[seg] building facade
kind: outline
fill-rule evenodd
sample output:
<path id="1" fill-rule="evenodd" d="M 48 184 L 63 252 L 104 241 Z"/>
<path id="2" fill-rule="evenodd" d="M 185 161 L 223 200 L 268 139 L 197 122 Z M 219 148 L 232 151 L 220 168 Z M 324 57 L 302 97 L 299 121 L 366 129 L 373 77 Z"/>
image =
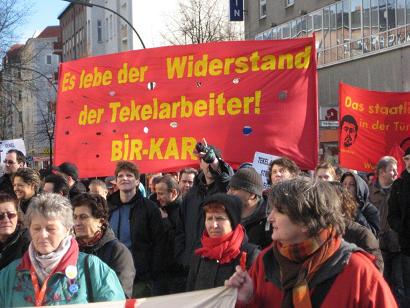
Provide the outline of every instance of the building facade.
<path id="1" fill-rule="evenodd" d="M 340 1 L 322 0 L 318 1 L 308 0 L 247 0 L 245 4 L 245 38 L 250 39 L 284 39 L 315 36 L 318 68 L 318 93 L 320 126 L 319 137 L 321 158 L 337 162 L 337 149 L 338 133 L 337 129 L 338 95 L 338 83 L 343 82 L 370 90 L 406 92 L 410 90 L 410 40 L 410 0 L 346 0 Z"/>
<path id="2" fill-rule="evenodd" d="M 1 112 L 0 121 L 0 132 L 1 140 L 17 139 L 21 138 L 25 141 L 26 152 L 31 166 L 39 168 L 48 167 L 52 150 L 55 118 L 54 109 L 57 91 L 57 82 L 56 77 L 60 60 L 58 56 L 54 54 L 54 45 L 61 35 L 60 26 L 51 26 L 44 29 L 37 37 L 27 40 L 25 45 L 13 45 L 3 59 L 3 68 L 1 72 L 0 89 L 0 108 Z"/>
<path id="3" fill-rule="evenodd" d="M 136 49 L 141 47 L 132 30 L 126 22 L 110 11 L 94 6 L 90 7 L 76 4 L 69 4 L 65 10 L 58 16 L 62 30 L 62 60 L 63 62 L 85 57 L 114 53 Z M 103 6 L 118 13 L 132 23 L 135 18 L 135 9 L 132 4 L 132 0 L 94 0 L 88 2 L 92 4 Z"/>

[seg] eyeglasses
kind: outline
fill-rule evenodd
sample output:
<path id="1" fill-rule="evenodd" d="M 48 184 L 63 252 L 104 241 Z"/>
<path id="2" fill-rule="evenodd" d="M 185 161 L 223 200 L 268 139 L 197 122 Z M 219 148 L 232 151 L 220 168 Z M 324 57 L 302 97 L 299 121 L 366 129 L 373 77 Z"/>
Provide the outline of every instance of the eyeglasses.
<path id="1" fill-rule="evenodd" d="M 16 163 L 17 162 L 15 162 L 11 160 L 4 160 L 3 163 L 6 164 L 12 165 Z"/>
<path id="2" fill-rule="evenodd" d="M 16 217 L 17 215 L 17 213 L 9 212 L 2 212 L 4 213 L 0 213 L 0 221 L 5 219 L 6 215 L 9 220 L 10 220 Z"/>

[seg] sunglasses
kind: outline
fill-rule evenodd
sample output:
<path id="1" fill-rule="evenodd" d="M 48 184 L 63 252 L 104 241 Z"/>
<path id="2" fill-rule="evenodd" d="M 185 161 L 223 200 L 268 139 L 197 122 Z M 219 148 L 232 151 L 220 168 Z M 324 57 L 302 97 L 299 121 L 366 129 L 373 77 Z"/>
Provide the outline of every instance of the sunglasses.
<path id="1" fill-rule="evenodd" d="M 3 163 L 6 164 L 12 165 L 16 163 L 17 162 L 15 162 L 11 160 L 4 160 Z"/>
<path id="2" fill-rule="evenodd" d="M 9 220 L 10 220 L 16 217 L 17 215 L 17 213 L 9 212 L 2 212 L 4 213 L 0 213 L 0 221 L 5 219 L 6 215 Z"/>

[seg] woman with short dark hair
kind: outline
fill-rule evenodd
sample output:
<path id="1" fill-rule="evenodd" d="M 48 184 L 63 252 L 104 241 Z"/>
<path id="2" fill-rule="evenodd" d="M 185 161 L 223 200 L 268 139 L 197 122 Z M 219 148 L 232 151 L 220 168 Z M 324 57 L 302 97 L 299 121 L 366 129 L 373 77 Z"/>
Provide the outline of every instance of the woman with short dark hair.
<path id="1" fill-rule="evenodd" d="M 272 235 L 273 243 L 261 253 L 247 274 L 237 266 L 236 272 L 225 284 L 238 289 L 238 306 L 245 304 L 249 307 L 360 307 L 398 307 L 387 284 L 373 263 L 373 258 L 353 244 L 348 244 L 342 240 L 345 223 L 337 193 L 329 183 L 322 181 L 314 181 L 304 178 L 295 178 L 275 185 L 269 193 L 268 204 L 271 211 L 268 217 L 273 229 Z"/>
<path id="2" fill-rule="evenodd" d="M 128 298 L 132 297 L 132 292 L 135 270 L 131 253 L 126 246 L 119 241 L 110 227 L 108 221 L 108 208 L 106 200 L 100 195 L 94 194 L 83 193 L 76 196 L 72 201 L 72 205 L 74 213 L 74 229 L 79 246 L 81 252 L 92 254 L 97 256 L 115 271 L 122 285 L 125 294 Z"/>
<path id="3" fill-rule="evenodd" d="M 25 214 L 32 198 L 37 195 L 41 186 L 41 182 L 39 174 L 36 170 L 29 168 L 19 168 L 13 176 L 13 188 L 16 195 L 19 201 L 19 207 Z"/>

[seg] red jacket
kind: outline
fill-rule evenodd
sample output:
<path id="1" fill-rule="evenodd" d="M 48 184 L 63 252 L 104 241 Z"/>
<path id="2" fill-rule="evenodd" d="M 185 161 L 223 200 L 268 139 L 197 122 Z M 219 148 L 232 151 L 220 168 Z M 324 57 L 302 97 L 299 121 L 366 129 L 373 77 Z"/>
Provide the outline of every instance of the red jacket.
<path id="1" fill-rule="evenodd" d="M 322 294 L 314 295 L 322 298 L 325 297 L 320 307 L 325 308 L 344 307 L 342 308 L 355 307 L 386 307 L 393 308 L 398 307 L 389 287 L 380 273 L 372 262 L 372 257 L 366 253 L 358 250 L 352 245 L 343 242 L 339 249 L 317 272 L 309 284 L 311 295 L 315 292 L 315 287 L 318 286 L 326 280 L 337 275 L 326 295 Z M 274 258 L 271 247 L 268 247 L 259 255 L 256 261 L 250 269 L 249 272 L 254 284 L 254 294 L 250 302 L 246 305 L 242 305 L 238 303 L 237 307 L 260 307 L 281 308 L 283 293 L 280 282 L 279 269 L 278 264 Z"/>

